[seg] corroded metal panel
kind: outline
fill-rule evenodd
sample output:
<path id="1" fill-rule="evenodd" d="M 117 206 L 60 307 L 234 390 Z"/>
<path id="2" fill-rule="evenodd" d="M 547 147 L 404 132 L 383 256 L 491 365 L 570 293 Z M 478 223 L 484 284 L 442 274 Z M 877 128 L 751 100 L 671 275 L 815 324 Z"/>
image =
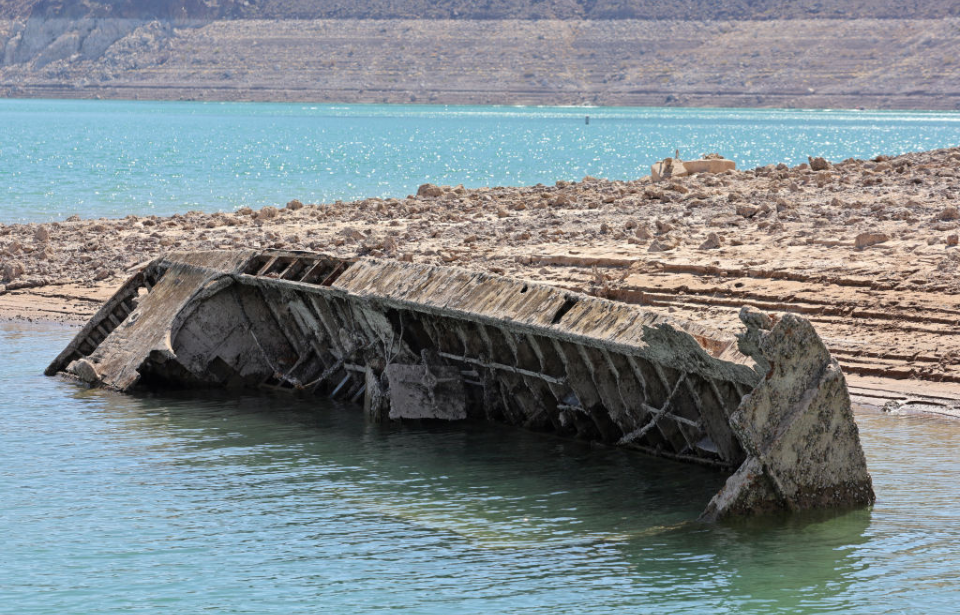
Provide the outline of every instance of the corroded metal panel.
<path id="1" fill-rule="evenodd" d="M 460 370 L 453 366 L 408 365 L 390 364 L 383 370 L 387 381 L 390 401 L 389 419 L 426 419 L 459 420 L 467 418 L 465 394 Z"/>

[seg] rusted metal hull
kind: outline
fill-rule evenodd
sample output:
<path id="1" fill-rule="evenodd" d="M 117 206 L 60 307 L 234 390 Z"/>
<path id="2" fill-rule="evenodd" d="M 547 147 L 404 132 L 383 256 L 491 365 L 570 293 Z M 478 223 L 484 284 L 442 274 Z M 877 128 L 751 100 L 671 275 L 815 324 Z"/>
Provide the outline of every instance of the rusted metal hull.
<path id="1" fill-rule="evenodd" d="M 842 374 L 808 322 L 789 314 L 776 322 L 757 312 L 742 312 L 747 328 L 737 341 L 688 323 L 675 323 L 639 308 L 524 281 L 450 268 L 375 260 L 346 261 L 309 253 L 240 251 L 172 254 L 151 263 L 116 294 L 48 368 L 47 374 L 65 373 L 94 385 L 125 391 L 139 384 L 273 388 L 363 402 L 369 416 L 379 418 L 483 419 L 638 449 L 654 455 L 715 466 L 734 474 L 703 515 L 708 520 L 772 510 L 866 505 L 874 498 Z"/>

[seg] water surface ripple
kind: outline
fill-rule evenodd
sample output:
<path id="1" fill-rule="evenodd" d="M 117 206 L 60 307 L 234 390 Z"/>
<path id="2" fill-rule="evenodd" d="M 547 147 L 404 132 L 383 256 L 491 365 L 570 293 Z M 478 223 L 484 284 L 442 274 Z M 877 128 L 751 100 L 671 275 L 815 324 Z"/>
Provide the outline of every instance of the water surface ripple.
<path id="1" fill-rule="evenodd" d="M 309 203 L 372 197 L 404 197 L 425 182 L 479 186 L 552 184 L 558 180 L 579 180 L 587 175 L 617 179 L 634 179 L 649 174 L 649 164 L 679 151 L 685 160 L 718 151 L 745 168 L 781 162 L 796 164 L 814 154 L 837 160 L 960 145 L 960 113 L 741 109 L 483 107 L 392 105 L 335 105 L 177 102 L 0 100 L 0 222 L 58 220 L 76 213 L 89 218 L 148 214 L 165 215 L 194 209 L 212 211 L 283 204 L 295 197 Z"/>
<path id="2" fill-rule="evenodd" d="M 960 425 L 942 420 L 858 415 L 879 502 L 872 510 L 711 527 L 690 522 L 724 479 L 712 471 L 530 433 L 480 424 L 396 428 L 367 425 L 355 407 L 277 397 L 133 397 L 86 390 L 39 375 L 45 364 L 72 335 L 67 329 L 0 324 L 0 609 L 1 613 L 214 612 L 223 613 L 372 613 L 392 609 L 413 613 L 608 613 L 613 611 L 663 613 L 861 613 L 954 612 L 960 589 L 960 509 L 956 506 Z"/>

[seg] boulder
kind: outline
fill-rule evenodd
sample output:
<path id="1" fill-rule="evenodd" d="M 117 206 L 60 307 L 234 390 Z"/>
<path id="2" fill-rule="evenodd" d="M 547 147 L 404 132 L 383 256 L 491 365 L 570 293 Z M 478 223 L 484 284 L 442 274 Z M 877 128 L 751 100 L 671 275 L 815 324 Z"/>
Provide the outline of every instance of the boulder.
<path id="1" fill-rule="evenodd" d="M 736 169 L 735 161 L 725 159 L 716 154 L 710 154 L 708 158 L 689 161 L 681 161 L 677 159 L 667 158 L 651 166 L 651 179 L 658 182 L 663 179 L 674 178 L 700 173 L 709 173 L 714 174 Z"/>
<path id="2" fill-rule="evenodd" d="M 808 159 L 811 170 L 816 171 L 825 171 L 830 169 L 832 165 L 826 160 L 822 157 L 818 157 L 814 158 L 808 156 Z"/>
<path id="3" fill-rule="evenodd" d="M 676 229 L 675 225 L 668 221 L 658 220 L 656 222 L 657 235 L 661 235 L 666 234 Z"/>
<path id="4" fill-rule="evenodd" d="M 417 191 L 417 197 L 428 197 L 433 198 L 440 197 L 444 192 L 442 188 L 433 184 L 427 183 L 420 186 Z"/>
<path id="5" fill-rule="evenodd" d="M 882 233 L 876 233 L 866 232 L 858 235 L 855 240 L 855 247 L 858 249 L 862 249 L 874 245 L 888 241 L 890 239 L 889 235 Z"/>
<path id="6" fill-rule="evenodd" d="M 25 274 L 25 266 L 19 261 L 10 261 L 3 264 L 2 273 L 3 280 L 9 282 L 17 279 Z"/>
<path id="7" fill-rule="evenodd" d="M 272 219 L 278 216 L 279 211 L 276 207 L 270 206 L 266 206 L 260 209 L 256 215 L 256 219 L 261 220 L 265 220 Z"/>
<path id="8" fill-rule="evenodd" d="M 343 229 L 340 233 L 342 236 L 355 241 L 360 241 L 366 238 L 364 234 L 357 230 L 351 227 L 348 227 Z"/>
<path id="9" fill-rule="evenodd" d="M 565 206 L 569 206 L 575 203 L 569 194 L 563 193 L 559 193 L 551 202 L 552 205 L 561 207 Z"/>
<path id="10" fill-rule="evenodd" d="M 730 170 L 735 170 L 736 166 L 735 162 L 731 160 L 720 158 L 710 158 L 682 162 L 688 174 L 705 173 L 715 174 L 724 172 Z"/>
<path id="11" fill-rule="evenodd" d="M 960 219 L 960 211 L 957 206 L 950 205 L 943 209 L 938 216 L 940 220 L 949 221 Z"/>
<path id="12" fill-rule="evenodd" d="M 652 180 L 657 181 L 673 177 L 679 177 L 686 176 L 688 173 L 683 162 L 669 157 L 651 166 L 651 176 Z"/>
<path id="13" fill-rule="evenodd" d="M 665 252 L 670 251 L 676 248 L 680 245 L 680 241 L 677 237 L 665 236 L 660 238 L 659 238 L 652 243 L 648 249 L 649 252 Z"/>
<path id="14" fill-rule="evenodd" d="M 70 369 L 79 380 L 91 385 L 98 385 L 101 381 L 101 377 L 95 365 L 89 359 L 82 358 L 71 364 Z"/>
<path id="15" fill-rule="evenodd" d="M 722 242 L 718 234 L 714 232 L 710 232 L 705 241 L 700 245 L 698 249 L 701 250 L 716 249 L 722 246 Z"/>

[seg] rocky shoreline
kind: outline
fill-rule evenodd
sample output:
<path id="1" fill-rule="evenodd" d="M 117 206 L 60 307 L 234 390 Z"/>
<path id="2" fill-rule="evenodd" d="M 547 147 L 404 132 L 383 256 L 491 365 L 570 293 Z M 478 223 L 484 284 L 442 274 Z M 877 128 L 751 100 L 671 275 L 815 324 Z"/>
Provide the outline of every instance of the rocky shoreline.
<path id="1" fill-rule="evenodd" d="M 409 197 L 315 204 L 293 200 L 285 205 L 220 213 L 189 212 L 168 217 L 146 216 L 90 220 L 73 217 L 62 222 L 0 225 L 0 319 L 28 319 L 80 323 L 141 263 L 169 250 L 209 250 L 248 247 L 321 251 L 341 257 L 367 256 L 457 266 L 537 280 L 574 290 L 638 304 L 722 330 L 737 328 L 736 312 L 745 302 L 767 311 L 793 311 L 811 319 L 846 372 L 863 376 L 960 384 L 960 342 L 955 331 L 960 318 L 960 211 L 960 147 L 870 160 L 826 161 L 819 159 L 791 168 L 784 164 L 663 180 L 612 181 L 593 178 L 547 186 L 479 188 L 425 185 Z"/>

